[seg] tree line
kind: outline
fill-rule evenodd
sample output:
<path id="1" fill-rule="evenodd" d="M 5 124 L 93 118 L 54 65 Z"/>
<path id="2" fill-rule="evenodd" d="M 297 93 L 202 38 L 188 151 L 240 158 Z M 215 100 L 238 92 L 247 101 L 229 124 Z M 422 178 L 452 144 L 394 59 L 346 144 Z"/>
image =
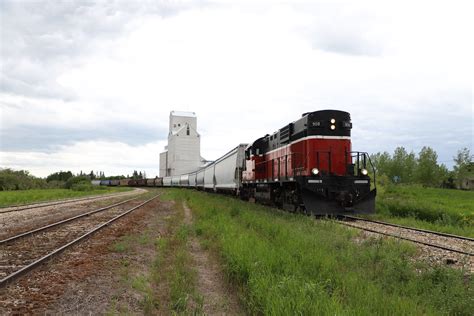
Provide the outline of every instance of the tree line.
<path id="1" fill-rule="evenodd" d="M 437 152 L 429 147 L 423 147 L 417 156 L 413 151 L 409 152 L 403 147 L 397 147 L 392 155 L 387 152 L 373 154 L 370 157 L 379 178 L 393 183 L 420 184 L 427 186 L 441 186 L 449 188 L 457 187 L 458 182 L 466 178 L 474 176 L 474 157 L 468 148 L 461 149 L 453 159 L 455 163 L 453 170 L 449 170 L 444 164 L 439 164 Z M 106 176 L 103 171 L 91 171 L 87 174 L 82 171 L 78 174 L 74 174 L 70 171 L 61 171 L 53 173 L 44 178 L 35 177 L 25 170 L 16 171 L 8 168 L 0 170 L 0 191 L 15 190 L 59 188 L 69 188 L 79 187 L 86 188 L 86 183 L 90 184 L 90 180 L 146 179 L 146 172 L 134 170 L 132 175 L 126 175 Z"/>
<path id="2" fill-rule="evenodd" d="M 15 170 L 8 168 L 4 169 L 0 168 L 0 191 L 36 189 L 48 189 L 59 188 L 87 190 L 91 189 L 90 184 L 90 180 L 109 180 L 132 179 L 142 179 L 146 178 L 146 173 L 141 171 L 134 170 L 132 176 L 116 175 L 118 176 L 106 176 L 103 171 L 91 171 L 87 174 L 82 171 L 78 174 L 74 174 L 70 171 L 61 171 L 53 173 L 44 178 L 36 177 L 32 175 L 26 170 Z"/>
<path id="3" fill-rule="evenodd" d="M 454 188 L 459 181 L 473 174 L 473 165 L 474 157 L 468 148 L 464 148 L 458 151 L 456 156 L 453 159 L 455 163 L 453 170 L 449 170 L 444 164 L 438 164 L 438 156 L 435 150 L 430 147 L 425 146 L 420 151 L 417 156 L 413 151 L 409 152 L 403 147 L 397 147 L 392 155 L 387 152 L 379 153 L 371 155 L 371 160 L 376 170 L 377 176 L 384 178 L 393 183 L 420 184 L 427 186 L 441 186 L 449 188 Z"/>

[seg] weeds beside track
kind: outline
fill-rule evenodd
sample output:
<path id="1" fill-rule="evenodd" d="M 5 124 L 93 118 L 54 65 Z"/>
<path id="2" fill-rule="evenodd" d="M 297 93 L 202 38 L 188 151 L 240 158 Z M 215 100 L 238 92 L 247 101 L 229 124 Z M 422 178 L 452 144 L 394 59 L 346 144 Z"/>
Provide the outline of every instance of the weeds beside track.
<path id="1" fill-rule="evenodd" d="M 167 195 L 177 200 L 185 200 L 194 211 L 196 223 L 194 229 L 203 242 L 219 255 L 228 277 L 240 289 L 247 312 L 253 314 L 336 314 L 340 315 L 369 314 L 446 314 L 469 315 L 474 308 L 474 291 L 473 280 L 460 271 L 441 266 L 432 268 L 415 260 L 416 248 L 408 243 L 371 238 L 362 239 L 358 232 L 350 230 L 328 221 L 315 221 L 310 218 L 287 213 L 273 209 L 240 201 L 227 197 L 188 190 L 168 189 Z"/>
<path id="2" fill-rule="evenodd" d="M 450 189 L 430 188 L 414 185 L 389 185 L 379 187 L 376 208 L 376 214 L 370 216 L 370 218 L 402 225 L 474 238 L 474 192 Z"/>

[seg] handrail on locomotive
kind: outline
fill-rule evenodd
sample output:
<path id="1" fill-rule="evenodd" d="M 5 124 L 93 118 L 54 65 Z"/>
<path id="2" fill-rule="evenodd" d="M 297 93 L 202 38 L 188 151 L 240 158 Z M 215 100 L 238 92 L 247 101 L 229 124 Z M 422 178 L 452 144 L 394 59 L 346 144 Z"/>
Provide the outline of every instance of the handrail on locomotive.
<path id="1" fill-rule="evenodd" d="M 374 187 L 376 187 L 376 171 L 368 153 L 359 151 L 351 151 L 349 152 L 345 152 L 346 157 L 345 161 L 348 162 L 349 154 L 351 158 L 349 163 L 347 163 L 347 174 L 352 175 L 363 176 L 362 170 L 367 170 L 369 164 L 372 171 Z M 278 174 L 280 174 L 281 168 L 281 158 L 266 160 L 255 164 L 256 171 L 267 174 L 267 167 L 271 161 L 272 177 L 274 179 L 274 173 L 275 161 L 278 161 Z M 328 168 L 328 174 L 332 174 L 332 151 L 323 150 L 314 151 L 316 159 L 316 168 L 322 170 L 321 174 L 326 174 L 326 173 L 321 167 L 321 154 L 327 154 Z M 293 174 L 297 174 L 299 170 L 303 170 L 307 160 L 307 156 L 305 159 L 292 159 L 293 165 L 293 169 L 292 167 Z M 285 155 L 284 166 L 285 164 L 285 175 L 284 179 L 288 180 L 288 155 Z M 290 154 L 290 156 L 303 156 L 302 153 L 296 152 Z"/>

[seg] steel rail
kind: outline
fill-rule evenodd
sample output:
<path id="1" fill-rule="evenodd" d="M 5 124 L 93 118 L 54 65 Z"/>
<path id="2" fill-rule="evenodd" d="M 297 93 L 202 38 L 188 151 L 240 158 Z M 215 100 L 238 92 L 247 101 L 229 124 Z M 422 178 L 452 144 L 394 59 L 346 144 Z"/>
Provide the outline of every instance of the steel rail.
<path id="1" fill-rule="evenodd" d="M 46 260 L 60 253 L 66 249 L 72 246 L 110 224 L 140 207 L 146 204 L 159 197 L 160 194 L 157 195 L 130 209 L 109 220 L 70 242 L 54 250 L 48 254 L 27 265 L 11 274 L 0 280 L 0 288 L 5 286 L 13 280 L 29 271 L 42 263 Z"/>
<path id="2" fill-rule="evenodd" d="M 138 198 L 132 198 L 127 200 L 117 203 L 104 207 L 88 212 L 81 214 L 56 222 L 47 225 L 28 231 L 18 234 L 2 240 L 0 240 L 0 245 L 35 233 L 69 222 L 99 212 L 118 206 L 134 200 Z"/>
<path id="3" fill-rule="evenodd" d="M 343 215 L 344 218 L 352 219 L 357 220 L 363 221 L 380 224 L 382 225 L 400 228 L 416 231 L 421 232 L 437 235 L 452 238 L 459 239 L 463 240 L 472 241 L 474 242 L 474 238 L 472 238 L 464 236 L 455 235 L 447 233 L 440 232 L 423 229 L 406 226 L 375 220 L 357 217 L 355 216 Z"/>
<path id="4" fill-rule="evenodd" d="M 396 234 L 392 234 L 373 229 L 350 224 L 346 222 L 336 221 L 339 224 L 354 228 L 387 236 L 416 243 L 431 247 L 440 249 L 461 254 L 470 256 L 474 256 L 474 253 L 469 252 L 450 248 L 448 247 L 443 246 L 422 241 L 406 237 L 401 236 Z"/>
<path id="5" fill-rule="evenodd" d="M 32 209 L 43 207 L 53 206 L 63 204 L 85 201 L 93 200 L 97 199 L 113 197 L 119 197 L 125 194 L 121 193 L 130 192 L 134 191 L 127 191 L 111 194 L 96 196 L 89 197 L 77 199 L 71 199 L 63 200 L 52 202 L 44 202 L 29 204 L 11 206 L 1 207 L 0 210 L 0 214 L 8 213 Z M 16 208 L 9 210 L 1 210 L 7 208 Z"/>

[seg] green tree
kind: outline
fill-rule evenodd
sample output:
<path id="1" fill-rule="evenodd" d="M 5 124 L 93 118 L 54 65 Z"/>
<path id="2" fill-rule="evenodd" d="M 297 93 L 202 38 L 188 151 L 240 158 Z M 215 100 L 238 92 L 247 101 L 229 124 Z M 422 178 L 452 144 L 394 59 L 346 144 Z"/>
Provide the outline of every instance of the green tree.
<path id="1" fill-rule="evenodd" d="M 394 175 L 400 177 L 402 183 L 410 183 L 414 181 L 414 174 L 416 167 L 417 163 L 416 158 L 414 152 L 408 153 L 404 147 L 397 147 L 394 152 L 391 162 L 389 176 L 393 179 Z"/>
<path id="2" fill-rule="evenodd" d="M 71 171 L 61 171 L 48 175 L 46 179 L 47 182 L 56 181 L 66 181 L 70 178 L 74 176 L 73 175 Z"/>
<path id="3" fill-rule="evenodd" d="M 415 173 L 415 178 L 418 183 L 428 186 L 435 186 L 440 183 L 440 171 L 439 167 L 437 163 L 437 154 L 432 148 L 424 146 L 421 150 L 418 157 L 417 163 L 417 167 Z"/>
<path id="4" fill-rule="evenodd" d="M 91 179 L 87 176 L 76 176 L 69 179 L 68 180 L 65 185 L 65 188 L 70 189 L 81 191 L 87 191 L 92 190 Z"/>
<path id="5" fill-rule="evenodd" d="M 444 182 L 448 181 L 449 178 L 452 177 L 452 172 L 449 171 L 445 164 L 442 164 L 438 166 L 438 182 L 440 181 Z"/>
<path id="6" fill-rule="evenodd" d="M 18 170 L 18 171 L 6 168 L 8 169 L 0 169 L 0 191 L 12 190 L 16 190 L 39 189 L 46 188 L 49 186 L 44 179 L 35 177 L 25 170 Z"/>
<path id="7" fill-rule="evenodd" d="M 385 152 L 381 153 L 380 152 L 374 155 L 371 155 L 371 160 L 378 175 L 386 175 L 388 178 L 390 173 L 392 163 L 392 159 L 389 153 Z"/>
<path id="8" fill-rule="evenodd" d="M 456 164 L 454 165 L 454 169 L 455 175 L 459 178 L 464 177 L 470 172 L 470 168 L 474 160 L 474 155 L 470 155 L 470 150 L 467 148 L 462 148 L 464 149 L 458 150 L 457 154 L 453 159 Z"/>

